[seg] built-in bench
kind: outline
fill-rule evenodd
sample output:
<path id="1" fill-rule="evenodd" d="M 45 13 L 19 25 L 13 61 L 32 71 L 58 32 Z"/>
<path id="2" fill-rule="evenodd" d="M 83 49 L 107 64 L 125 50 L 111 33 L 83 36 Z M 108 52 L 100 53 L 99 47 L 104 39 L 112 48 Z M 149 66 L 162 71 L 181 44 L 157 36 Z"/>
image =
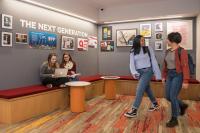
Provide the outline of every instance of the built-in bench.
<path id="1" fill-rule="evenodd" d="M 0 90 L 0 122 L 5 123 L 13 123 L 32 118 L 39 115 L 51 112 L 51 111 L 69 106 L 69 88 L 54 88 L 50 89 L 42 85 L 35 85 L 5 90 Z M 86 87 L 86 101 L 93 98 L 104 94 L 104 80 L 100 79 L 101 75 L 95 75 L 93 76 L 84 76 L 80 77 L 80 81 L 85 81 L 92 82 L 92 84 Z M 137 85 L 138 81 L 132 78 L 132 76 L 120 76 L 120 79 L 116 80 L 117 94 L 124 95 L 135 95 Z M 188 89 L 182 89 L 180 96 L 183 99 L 199 100 L 200 94 L 200 83 L 196 80 L 190 80 L 190 84 Z M 152 78 L 151 87 L 156 97 L 164 97 L 164 89 L 163 85 L 161 81 L 156 81 Z"/>

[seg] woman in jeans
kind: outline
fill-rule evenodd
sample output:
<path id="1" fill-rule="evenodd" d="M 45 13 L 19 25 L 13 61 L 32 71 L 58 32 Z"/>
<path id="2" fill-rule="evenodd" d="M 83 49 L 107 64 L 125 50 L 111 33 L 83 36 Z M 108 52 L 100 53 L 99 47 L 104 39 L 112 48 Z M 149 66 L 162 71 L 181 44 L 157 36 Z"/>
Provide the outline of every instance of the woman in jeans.
<path id="1" fill-rule="evenodd" d="M 180 47 L 179 44 L 181 42 L 182 38 L 180 33 L 176 32 L 171 32 L 173 33 L 168 34 L 167 43 L 171 48 L 168 50 L 167 51 L 165 56 L 163 68 L 162 73 L 162 82 L 165 83 L 166 93 L 166 98 L 171 104 L 171 110 L 172 116 L 169 122 L 167 122 L 166 126 L 169 127 L 173 127 L 179 124 L 178 123 L 177 117 L 180 115 L 184 115 L 185 113 L 185 111 L 188 106 L 188 105 L 184 103 L 180 100 L 177 98 L 180 91 L 182 87 L 184 88 L 188 88 L 189 73 L 188 58 L 187 51 Z"/>
<path id="2" fill-rule="evenodd" d="M 152 104 L 152 105 L 149 109 L 149 111 L 153 111 L 159 108 L 159 106 L 154 96 L 150 87 L 150 82 L 153 75 L 154 74 L 157 80 L 161 80 L 161 73 L 157 62 L 155 56 L 153 49 L 150 47 L 145 46 L 145 40 L 143 36 L 139 35 L 138 35 L 134 38 L 133 43 L 133 45 L 130 54 L 130 70 L 132 75 L 135 79 L 139 79 L 138 85 L 137 86 L 137 90 L 135 100 L 130 111 L 124 114 L 127 117 L 134 117 L 137 115 L 137 111 L 141 103 L 144 92 L 146 92 Z"/>

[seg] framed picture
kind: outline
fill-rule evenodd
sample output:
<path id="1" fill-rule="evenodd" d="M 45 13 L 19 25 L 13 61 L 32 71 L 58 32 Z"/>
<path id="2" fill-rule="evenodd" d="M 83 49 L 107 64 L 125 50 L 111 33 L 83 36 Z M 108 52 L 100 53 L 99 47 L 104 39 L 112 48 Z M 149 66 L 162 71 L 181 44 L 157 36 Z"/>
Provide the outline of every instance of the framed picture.
<path id="1" fill-rule="evenodd" d="M 106 27 L 102 27 L 102 40 L 112 40 L 112 26 L 104 26 Z"/>
<path id="2" fill-rule="evenodd" d="M 101 52 L 113 52 L 114 50 L 114 41 L 101 41 L 100 44 Z"/>
<path id="3" fill-rule="evenodd" d="M 163 23 L 161 22 L 157 23 L 155 23 L 155 31 L 163 31 Z"/>
<path id="4" fill-rule="evenodd" d="M 95 36 L 89 36 L 88 39 L 89 43 L 88 41 L 88 46 L 92 48 L 97 48 L 97 37 Z"/>
<path id="5" fill-rule="evenodd" d="M 8 32 L 2 32 L 2 46 L 5 46 L 12 47 L 12 33 Z"/>
<path id="6" fill-rule="evenodd" d="M 55 49 L 57 44 L 57 35 L 55 34 L 50 33 L 46 32 L 36 32 L 30 31 L 29 34 L 29 44 L 30 48 L 48 49 Z"/>
<path id="7" fill-rule="evenodd" d="M 8 15 L 4 14 L 2 14 L 2 28 L 8 29 L 12 29 L 13 16 Z"/>
<path id="8" fill-rule="evenodd" d="M 117 42 L 117 46 L 132 46 L 133 41 L 132 43 L 132 41 L 135 37 L 137 34 L 137 29 L 121 29 L 116 31 Z"/>
<path id="9" fill-rule="evenodd" d="M 61 45 L 61 50 L 74 50 L 75 48 L 75 39 L 72 37 L 62 36 Z"/>
<path id="10" fill-rule="evenodd" d="M 163 38 L 163 33 L 162 32 L 159 32 L 155 33 L 155 39 L 158 40 L 162 40 Z"/>
<path id="11" fill-rule="evenodd" d="M 88 39 L 80 38 L 78 38 L 78 50 L 81 51 L 87 51 L 88 49 Z"/>
<path id="12" fill-rule="evenodd" d="M 150 42 L 150 39 L 146 38 L 145 39 L 145 46 L 149 46 Z"/>
<path id="13" fill-rule="evenodd" d="M 178 20 L 176 21 L 168 21 L 167 24 L 167 34 L 171 33 L 172 32 L 179 32 L 181 34 L 182 38 L 182 40 L 180 44 L 182 47 L 188 50 L 192 50 L 193 48 L 193 41 L 194 43 L 193 38 L 193 20 Z"/>
<path id="14" fill-rule="evenodd" d="M 144 36 L 145 37 L 151 37 L 151 24 L 140 24 L 140 35 Z"/>
<path id="15" fill-rule="evenodd" d="M 28 42 L 28 35 L 27 34 L 17 33 L 16 32 L 15 39 L 16 43 L 21 44 L 27 44 Z"/>
<path id="16" fill-rule="evenodd" d="M 155 41 L 155 50 L 163 50 L 163 42 L 161 41 Z"/>

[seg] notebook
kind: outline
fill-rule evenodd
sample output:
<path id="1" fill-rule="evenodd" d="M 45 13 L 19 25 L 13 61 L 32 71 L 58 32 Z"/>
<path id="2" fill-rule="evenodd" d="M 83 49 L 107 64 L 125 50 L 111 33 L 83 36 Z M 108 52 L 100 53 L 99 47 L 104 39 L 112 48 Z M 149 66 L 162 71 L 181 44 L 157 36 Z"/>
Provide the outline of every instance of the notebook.
<path id="1" fill-rule="evenodd" d="M 56 68 L 55 71 L 55 77 L 67 77 L 68 69 L 64 68 Z"/>

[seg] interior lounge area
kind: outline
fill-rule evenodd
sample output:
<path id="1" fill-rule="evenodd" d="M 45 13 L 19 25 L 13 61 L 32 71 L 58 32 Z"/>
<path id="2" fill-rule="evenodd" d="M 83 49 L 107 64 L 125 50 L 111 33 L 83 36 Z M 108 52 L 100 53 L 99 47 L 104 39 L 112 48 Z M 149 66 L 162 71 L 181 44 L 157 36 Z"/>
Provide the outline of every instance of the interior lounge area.
<path id="1" fill-rule="evenodd" d="M 0 133 L 200 133 L 200 0 L 155 0 L 0 0 L 0 44 L 0 77 Z"/>

